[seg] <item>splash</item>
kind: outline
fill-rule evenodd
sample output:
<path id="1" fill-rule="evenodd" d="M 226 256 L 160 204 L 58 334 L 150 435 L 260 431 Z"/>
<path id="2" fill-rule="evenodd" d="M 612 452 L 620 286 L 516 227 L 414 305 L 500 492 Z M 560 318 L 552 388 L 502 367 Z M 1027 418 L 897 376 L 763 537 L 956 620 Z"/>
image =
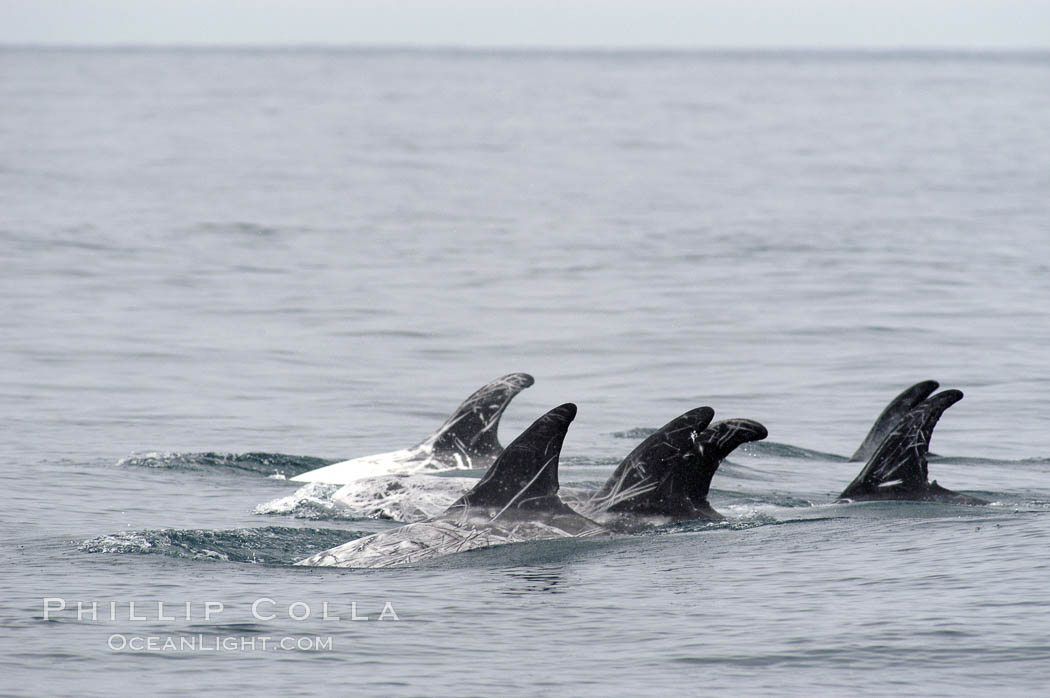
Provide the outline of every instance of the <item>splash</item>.
<path id="1" fill-rule="evenodd" d="M 259 515 L 280 515 L 309 520 L 345 520 L 362 518 L 333 500 L 333 495 L 340 489 L 340 485 L 312 482 L 301 487 L 292 494 L 255 506 L 253 513 Z"/>

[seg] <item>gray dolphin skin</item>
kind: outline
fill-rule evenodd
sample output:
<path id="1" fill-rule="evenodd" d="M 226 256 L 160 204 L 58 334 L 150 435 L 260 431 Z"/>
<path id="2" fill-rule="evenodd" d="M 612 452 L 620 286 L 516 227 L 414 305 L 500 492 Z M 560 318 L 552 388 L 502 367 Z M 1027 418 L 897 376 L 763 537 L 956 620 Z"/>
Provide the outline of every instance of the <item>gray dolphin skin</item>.
<path id="1" fill-rule="evenodd" d="M 876 420 L 862 443 L 849 460 L 853 462 L 864 462 L 871 458 L 880 445 L 908 413 L 935 392 L 939 386 L 938 382 L 931 380 L 925 380 L 911 386 L 903 391 L 891 401 L 887 405 Z"/>
<path id="2" fill-rule="evenodd" d="M 351 567 L 387 567 L 416 563 L 452 553 L 507 543 L 555 538 L 599 535 L 607 532 L 595 522 L 573 511 L 559 498 L 558 463 L 564 437 L 576 414 L 576 405 L 567 403 L 550 411 L 535 422 L 506 448 L 478 483 L 438 517 L 352 541 L 300 561 L 297 565 Z"/>
<path id="3" fill-rule="evenodd" d="M 722 520 L 706 500 L 711 480 L 722 460 L 740 444 L 766 437 L 765 427 L 751 420 L 733 419 L 710 424 L 714 411 L 704 406 L 681 415 L 644 440 L 621 463 L 601 491 L 579 503 L 579 513 L 559 498 L 558 462 L 565 435 L 576 414 L 576 406 L 568 402 L 552 410 L 536 421 L 508 446 L 476 484 L 437 517 L 345 543 L 296 563 L 304 566 L 385 567 L 411 564 L 466 550 L 523 541 L 586 536 L 635 531 L 648 526 L 682 520 Z"/>
<path id="4" fill-rule="evenodd" d="M 455 465 L 458 457 L 475 468 L 486 467 L 503 451 L 497 436 L 500 419 L 512 399 L 523 390 L 534 384 L 534 378 L 526 373 L 512 373 L 497 379 L 481 387 L 467 398 L 437 430 L 420 444 L 432 447 L 432 458 Z"/>
<path id="5" fill-rule="evenodd" d="M 559 489 L 559 495 L 565 503 L 579 512 L 617 530 L 630 530 L 688 519 L 719 520 L 723 518 L 707 501 L 711 480 L 722 460 L 741 444 L 767 437 L 765 428 L 754 420 L 734 419 L 710 423 L 714 411 L 708 406 L 688 411 L 655 432 L 633 449 L 599 490 L 579 486 Z M 478 480 L 465 477 L 390 474 L 360 479 L 346 485 L 332 495 L 333 501 L 362 517 L 380 517 L 408 523 L 424 521 L 441 515 L 466 492 L 481 484 Z M 505 484 L 494 469 L 484 476 L 490 483 L 470 494 L 470 503 L 476 507 L 492 487 Z M 285 510 L 289 502 L 284 497 L 264 507 L 264 512 Z M 501 470 L 508 467 L 508 459 L 503 459 Z"/>
<path id="6" fill-rule="evenodd" d="M 713 509 L 707 499 L 711 481 L 722 460 L 740 444 L 766 438 L 767 430 L 754 420 L 732 419 L 710 424 L 714 411 L 709 407 L 700 407 L 680 415 L 648 437 L 625 457 L 605 484 L 591 498 L 580 506 L 583 511 L 605 525 L 616 530 L 632 530 L 640 525 L 688 520 L 723 520 L 723 516 Z"/>
<path id="7" fill-rule="evenodd" d="M 735 418 L 710 424 L 700 435 L 701 451 L 701 466 L 696 475 L 692 480 L 689 495 L 698 512 L 706 514 L 703 518 L 714 520 L 721 520 L 725 518 L 712 509 L 707 499 L 711 481 L 721 462 L 740 445 L 765 439 L 768 435 L 767 429 L 759 422 L 749 419 Z"/>
<path id="8" fill-rule="evenodd" d="M 293 476 L 292 481 L 345 484 L 368 477 L 457 469 L 487 468 L 503 450 L 497 435 L 500 419 L 513 397 L 533 384 L 534 379 L 526 373 L 512 373 L 490 382 L 471 394 L 438 429 L 414 447 L 337 462 Z"/>
<path id="9" fill-rule="evenodd" d="M 624 458 L 604 485 L 589 497 L 569 498 L 578 511 L 561 500 L 558 467 L 563 441 L 578 409 L 568 402 L 542 415 L 497 456 L 481 479 L 436 517 L 351 541 L 301 561 L 297 565 L 372 568 L 414 564 L 453 553 L 514 542 L 635 532 L 654 525 L 691 520 L 719 521 L 725 519 L 707 501 L 711 483 L 722 461 L 740 445 L 768 437 L 765 426 L 751 419 L 730 419 L 712 423 L 714 409 L 701 406 L 678 416 L 645 439 Z M 928 479 L 928 450 L 932 432 L 946 409 L 963 398 L 961 390 L 947 390 L 931 395 L 937 384 L 926 380 L 901 393 L 884 411 L 866 440 L 889 428 L 859 474 L 839 496 L 839 501 L 878 500 L 935 501 L 962 504 L 988 504 L 984 500 L 945 489 Z M 525 374 L 511 374 L 490 392 L 487 386 L 466 401 L 437 434 L 453 433 L 449 448 L 478 457 L 499 448 L 494 426 L 510 398 L 533 380 Z"/>
<path id="10" fill-rule="evenodd" d="M 700 433 L 707 427 L 714 415 L 714 409 L 705 406 L 687 412 L 668 423 L 646 438 L 624 458 L 607 481 L 588 501 L 582 508 L 589 512 L 638 516 L 667 516 L 674 520 L 696 518 L 696 510 L 689 496 L 690 483 L 697 475 L 701 459 Z"/>
<path id="11" fill-rule="evenodd" d="M 880 444 L 859 474 L 839 496 L 839 500 L 901 500 L 932 501 L 976 505 L 989 503 L 976 497 L 950 491 L 928 480 L 928 449 L 933 430 L 944 411 L 964 397 L 960 390 L 945 390 L 922 401 L 907 412 Z"/>

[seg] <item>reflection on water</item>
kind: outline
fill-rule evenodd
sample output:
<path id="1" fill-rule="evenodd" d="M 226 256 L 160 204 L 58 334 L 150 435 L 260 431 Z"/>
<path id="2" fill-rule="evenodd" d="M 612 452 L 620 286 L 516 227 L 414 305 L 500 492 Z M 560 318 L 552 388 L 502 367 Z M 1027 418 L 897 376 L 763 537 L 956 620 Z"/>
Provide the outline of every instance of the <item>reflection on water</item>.
<path id="1" fill-rule="evenodd" d="M 513 596 L 541 593 L 558 594 L 567 591 L 565 575 L 562 566 L 509 568 L 501 571 L 511 581 L 500 590 L 503 594 Z"/>

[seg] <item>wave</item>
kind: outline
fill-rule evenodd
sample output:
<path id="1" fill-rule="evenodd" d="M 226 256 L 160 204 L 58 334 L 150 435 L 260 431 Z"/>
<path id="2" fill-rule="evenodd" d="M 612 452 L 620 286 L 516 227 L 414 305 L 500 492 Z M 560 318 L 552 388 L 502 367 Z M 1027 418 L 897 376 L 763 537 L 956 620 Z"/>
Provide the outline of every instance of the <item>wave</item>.
<path id="1" fill-rule="evenodd" d="M 305 472 L 331 464 L 338 461 L 307 456 L 300 456 L 277 453 L 250 452 L 241 454 L 214 452 L 188 453 L 176 452 L 151 452 L 143 454 L 134 454 L 117 462 L 118 467 L 136 467 L 178 470 L 209 470 L 250 472 L 272 477 L 289 478 Z"/>
<path id="2" fill-rule="evenodd" d="M 941 456 L 932 453 L 928 455 L 929 461 L 943 464 L 984 465 L 1045 465 L 1050 464 L 1050 458 L 1033 457 L 1018 459 L 1001 459 L 981 457 Z"/>
<path id="3" fill-rule="evenodd" d="M 772 441 L 759 441 L 744 444 L 735 450 L 735 454 L 755 457 L 766 456 L 812 460 L 820 460 L 842 462 L 848 461 L 848 457 L 812 449 L 805 448 Z"/>
<path id="4" fill-rule="evenodd" d="M 774 492 L 754 493 L 714 489 L 712 491 L 718 500 L 728 506 L 736 507 L 754 505 L 770 506 L 782 508 L 809 508 L 814 506 L 814 502 L 807 499 L 782 493 Z"/>
<path id="5" fill-rule="evenodd" d="M 786 458 L 815 459 L 835 461 L 848 461 L 847 457 L 826 452 L 770 441 L 759 441 L 743 444 L 733 452 L 748 456 L 773 456 Z M 613 432 L 610 436 L 617 438 L 638 440 L 646 438 L 658 430 L 654 428 L 642 427 L 637 427 L 625 431 Z"/>
<path id="6" fill-rule="evenodd" d="M 643 439 L 651 435 L 657 431 L 658 428 L 640 427 L 630 429 L 611 433 L 611 436 L 615 438 L 626 439 Z"/>
<path id="7" fill-rule="evenodd" d="M 101 536 L 83 542 L 78 549 L 88 553 L 132 554 L 158 554 L 175 558 L 268 564 L 290 564 L 321 551 L 370 534 L 370 532 L 328 528 L 271 527 L 264 527 L 221 530 L 183 529 L 163 529 L 123 532 Z"/>

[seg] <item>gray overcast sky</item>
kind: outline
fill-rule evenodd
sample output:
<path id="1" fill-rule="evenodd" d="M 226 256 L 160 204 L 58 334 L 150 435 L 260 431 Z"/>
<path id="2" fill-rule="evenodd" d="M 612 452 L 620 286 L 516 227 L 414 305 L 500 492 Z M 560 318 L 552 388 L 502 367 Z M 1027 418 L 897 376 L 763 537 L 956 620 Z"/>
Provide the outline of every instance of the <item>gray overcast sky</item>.
<path id="1" fill-rule="evenodd" d="M 416 45 L 596 47 L 900 47 L 1050 48 L 1050 0 L 550 0 L 256 0 L 0 0 L 0 44 L 403 44 Z"/>

